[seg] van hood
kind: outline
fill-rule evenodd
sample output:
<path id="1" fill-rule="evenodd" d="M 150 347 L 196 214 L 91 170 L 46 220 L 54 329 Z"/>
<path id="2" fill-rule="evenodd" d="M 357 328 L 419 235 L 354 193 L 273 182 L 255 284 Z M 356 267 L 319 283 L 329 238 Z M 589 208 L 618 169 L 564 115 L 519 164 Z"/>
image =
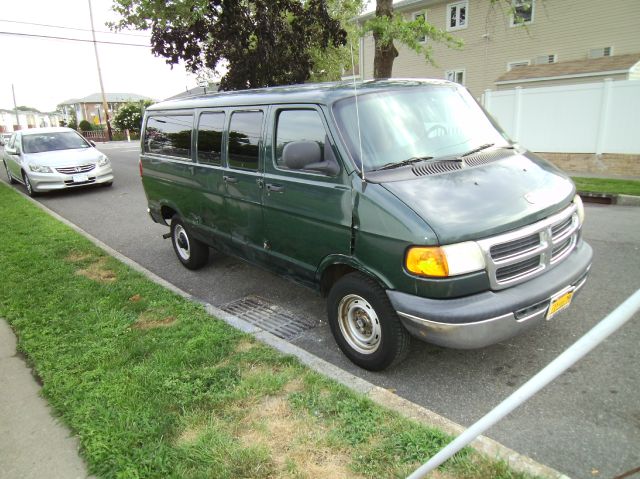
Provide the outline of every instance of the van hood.
<path id="1" fill-rule="evenodd" d="M 487 237 L 530 224 L 563 209 L 571 202 L 575 192 L 575 186 L 569 177 L 552 165 L 530 153 L 512 155 L 504 159 L 478 167 L 468 168 L 449 173 L 408 178 L 404 175 L 399 179 L 388 181 L 379 181 L 381 185 L 410 207 L 432 228 L 441 244 L 448 244 Z"/>

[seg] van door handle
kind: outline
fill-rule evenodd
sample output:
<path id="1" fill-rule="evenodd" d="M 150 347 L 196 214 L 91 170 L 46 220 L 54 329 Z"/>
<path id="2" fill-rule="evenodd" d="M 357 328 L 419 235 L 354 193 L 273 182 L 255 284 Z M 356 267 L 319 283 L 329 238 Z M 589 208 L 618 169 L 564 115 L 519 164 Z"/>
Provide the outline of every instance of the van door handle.
<path id="1" fill-rule="evenodd" d="M 280 185 L 272 184 L 267 184 L 267 190 L 271 192 L 277 192 L 282 193 L 284 190 L 284 186 Z"/>
<path id="2" fill-rule="evenodd" d="M 224 182 L 227 183 L 237 183 L 238 181 L 239 180 L 235 177 L 224 175 L 223 178 Z"/>

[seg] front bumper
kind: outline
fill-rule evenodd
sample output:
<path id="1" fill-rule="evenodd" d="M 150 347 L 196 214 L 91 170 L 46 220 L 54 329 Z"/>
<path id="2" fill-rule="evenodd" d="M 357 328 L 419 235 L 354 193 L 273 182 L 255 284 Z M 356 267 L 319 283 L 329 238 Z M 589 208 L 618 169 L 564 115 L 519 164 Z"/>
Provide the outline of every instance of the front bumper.
<path id="1" fill-rule="evenodd" d="M 412 335 L 427 342 L 442 346 L 460 349 L 468 349 L 479 348 L 505 340 L 522 332 L 544 320 L 552 297 L 559 292 L 571 287 L 577 292 L 585 283 L 593 256 L 592 248 L 583 240 L 570 255 L 561 263 L 541 276 L 513 287 L 498 291 L 489 291 L 465 297 L 445 300 L 424 298 L 396 291 L 387 291 L 390 301 L 397 312 L 403 324 Z"/>
<path id="2" fill-rule="evenodd" d="M 74 181 L 73 175 L 69 174 L 64 174 L 56 172 L 50 173 L 45 173 L 29 172 L 29 177 L 32 187 L 35 192 L 45 192 L 95 184 L 99 184 L 113 182 L 114 178 L 111 165 L 101 167 L 97 167 L 87 173 L 87 180 L 78 182 Z"/>

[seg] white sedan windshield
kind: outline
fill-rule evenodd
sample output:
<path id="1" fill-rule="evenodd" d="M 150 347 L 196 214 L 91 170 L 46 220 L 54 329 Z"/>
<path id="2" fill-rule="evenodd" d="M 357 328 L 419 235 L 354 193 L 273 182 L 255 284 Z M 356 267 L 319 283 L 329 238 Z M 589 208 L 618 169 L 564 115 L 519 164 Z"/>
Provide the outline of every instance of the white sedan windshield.
<path id="1" fill-rule="evenodd" d="M 363 94 L 358 95 L 358 115 L 354 98 L 340 100 L 332 107 L 336 121 L 353 159 L 359 167 L 363 164 L 366 172 L 394 163 L 398 163 L 412 158 L 441 157 L 463 154 L 482 145 L 507 146 L 509 142 L 506 136 L 487 116 L 467 91 L 454 85 L 431 85 Z M 358 131 L 358 117 L 359 116 L 362 156 Z"/>
<path id="2" fill-rule="evenodd" d="M 69 130 L 69 132 L 58 132 L 44 133 L 28 135 L 24 135 L 22 141 L 22 146 L 24 153 L 36 153 L 59 150 L 87 148 L 91 146 L 78 134 Z"/>

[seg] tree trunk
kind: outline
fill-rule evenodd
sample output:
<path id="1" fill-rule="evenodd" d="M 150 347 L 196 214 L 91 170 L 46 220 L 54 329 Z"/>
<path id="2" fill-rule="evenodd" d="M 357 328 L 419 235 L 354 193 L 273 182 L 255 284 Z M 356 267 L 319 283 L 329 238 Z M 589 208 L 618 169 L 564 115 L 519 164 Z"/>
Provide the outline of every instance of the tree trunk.
<path id="1" fill-rule="evenodd" d="M 398 52 L 394 45 L 392 40 L 387 44 L 383 44 L 381 39 L 382 35 L 374 31 L 373 35 L 375 44 L 374 65 L 374 79 L 385 78 L 390 78 L 392 75 L 392 69 L 394 60 L 398 56 Z M 392 17 L 393 13 L 393 0 L 376 0 L 376 17 L 384 17 L 382 16 Z"/>

